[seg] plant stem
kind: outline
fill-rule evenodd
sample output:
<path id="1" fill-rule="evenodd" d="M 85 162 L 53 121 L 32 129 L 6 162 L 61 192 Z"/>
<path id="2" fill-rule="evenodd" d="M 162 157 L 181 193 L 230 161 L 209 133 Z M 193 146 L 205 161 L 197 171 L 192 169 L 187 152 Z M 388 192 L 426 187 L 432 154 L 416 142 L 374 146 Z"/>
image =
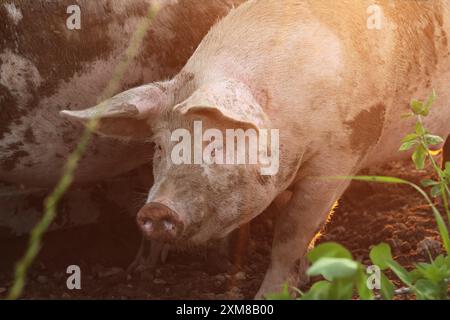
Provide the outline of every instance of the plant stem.
<path id="1" fill-rule="evenodd" d="M 441 194 L 443 202 L 444 209 L 446 213 L 448 221 L 449 226 L 450 228 L 450 209 L 448 203 L 447 191 L 448 193 L 449 191 L 445 178 L 445 174 L 442 169 L 436 162 L 433 155 L 432 155 L 429 147 L 426 141 L 425 134 L 421 134 L 420 137 L 421 142 L 423 147 L 424 147 L 431 162 L 435 171 L 438 175 L 440 184 Z M 421 116 L 420 115 L 417 117 L 418 121 L 421 125 L 423 128 L 423 121 Z"/>

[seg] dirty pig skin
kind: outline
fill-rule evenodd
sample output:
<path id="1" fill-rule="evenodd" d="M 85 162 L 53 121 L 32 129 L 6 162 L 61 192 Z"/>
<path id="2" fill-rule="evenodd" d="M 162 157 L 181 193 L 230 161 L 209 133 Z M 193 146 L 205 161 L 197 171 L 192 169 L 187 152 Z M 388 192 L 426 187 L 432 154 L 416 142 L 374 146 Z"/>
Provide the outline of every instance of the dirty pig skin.
<path id="1" fill-rule="evenodd" d="M 77 1 L 59 0 L 55 1 L 39 0 L 30 1 L 8 0 L 0 3 L 0 181 L 28 187 L 52 187 L 58 180 L 67 157 L 74 149 L 83 128 L 58 116 L 61 109 L 83 109 L 96 103 L 107 86 L 129 45 L 135 31 L 141 21 L 146 18 L 150 5 L 159 8 L 145 37 L 143 43 L 120 80 L 116 93 L 142 84 L 172 77 L 179 72 L 213 24 L 234 6 L 240 4 L 244 0 L 210 0 L 206 1 L 190 0 L 169 1 L 149 0 L 81 0 Z M 129 171 L 145 163 L 151 157 L 150 148 L 141 142 L 122 143 L 114 140 L 93 138 L 76 172 L 75 182 L 81 183 L 101 181 Z M 81 30 L 67 30 L 66 20 L 71 16 L 66 13 L 68 6 L 77 3 L 81 13 Z"/>
<path id="2" fill-rule="evenodd" d="M 155 145 L 153 167 L 155 182 L 148 194 L 147 204 L 138 212 L 137 220 L 146 238 L 164 242 L 202 244 L 216 238 L 223 238 L 232 231 L 256 217 L 274 201 L 282 197 L 288 201 L 278 212 L 269 267 L 255 298 L 262 298 L 269 293 L 279 292 L 284 282 L 296 287 L 305 276 L 299 266 L 315 234 L 327 220 L 330 211 L 350 182 L 318 178 L 325 176 L 353 176 L 361 169 L 408 157 L 406 153 L 398 153 L 400 140 L 414 127 L 414 119 L 400 121 L 401 115 L 409 111 L 411 98 L 425 99 L 434 87 L 438 95 L 432 114 L 424 120 L 429 131 L 446 138 L 450 132 L 450 58 L 447 37 L 450 33 L 450 1 L 379 1 L 385 27 L 378 30 L 367 27 L 369 1 L 341 0 L 251 0 L 233 10 L 209 32 L 180 73 L 168 81 L 148 84 L 118 95 L 107 101 L 101 115 L 100 133 L 106 136 L 139 140 L 152 139 Z M 280 159 L 278 174 L 262 178 L 259 165 L 176 165 L 170 162 L 170 154 L 173 144 L 167 133 L 180 128 L 193 132 L 193 121 L 202 121 L 204 129 L 215 128 L 222 132 L 229 128 L 279 129 Z M 84 123 L 100 111 L 97 106 L 87 110 L 62 112 L 64 116 Z"/>

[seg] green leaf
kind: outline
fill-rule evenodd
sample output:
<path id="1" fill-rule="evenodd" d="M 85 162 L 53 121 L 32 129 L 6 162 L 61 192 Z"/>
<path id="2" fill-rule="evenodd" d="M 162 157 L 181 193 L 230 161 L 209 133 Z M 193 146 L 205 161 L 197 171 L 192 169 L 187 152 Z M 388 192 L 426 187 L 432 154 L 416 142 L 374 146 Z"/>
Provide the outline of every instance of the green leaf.
<path id="1" fill-rule="evenodd" d="M 400 115 L 401 120 L 402 119 L 406 119 L 414 116 L 416 115 L 413 113 L 404 113 Z"/>
<path id="2" fill-rule="evenodd" d="M 426 130 L 423 125 L 419 122 L 417 122 L 415 127 L 415 131 L 417 135 L 421 136 L 426 134 Z"/>
<path id="3" fill-rule="evenodd" d="M 372 248 L 369 255 L 373 264 L 378 266 L 381 270 L 385 270 L 389 267 L 387 263 L 389 261 L 393 260 L 390 246 L 386 243 L 382 243 Z"/>
<path id="4" fill-rule="evenodd" d="M 433 89 L 432 92 L 425 103 L 424 108 L 425 106 L 426 111 L 429 112 L 429 110 L 435 101 L 437 97 L 437 95 L 435 89 Z"/>
<path id="5" fill-rule="evenodd" d="M 418 144 L 418 141 L 410 141 L 406 142 L 402 143 L 402 144 L 399 149 L 399 151 L 405 151 L 409 150 L 414 147 L 414 146 Z"/>
<path id="6" fill-rule="evenodd" d="M 441 195 L 441 190 L 440 185 L 436 185 L 431 189 L 430 193 L 432 197 L 436 198 Z"/>
<path id="7" fill-rule="evenodd" d="M 445 165 L 445 171 L 449 173 L 450 175 L 450 162 L 446 162 Z"/>
<path id="8" fill-rule="evenodd" d="M 422 145 L 419 145 L 416 149 L 412 156 L 412 159 L 416 167 L 416 169 L 420 170 L 424 169 L 425 165 L 425 162 L 427 153 L 425 149 Z"/>
<path id="9" fill-rule="evenodd" d="M 439 264 L 443 261 L 437 260 L 436 260 L 429 264 L 427 263 L 420 263 L 416 265 L 416 270 L 420 272 L 422 276 L 422 278 L 424 278 L 431 281 L 436 284 L 442 282 L 446 279 L 447 275 L 447 266 L 445 265 Z"/>
<path id="10" fill-rule="evenodd" d="M 322 275 L 325 279 L 331 281 L 351 277 L 355 275 L 358 270 L 358 263 L 352 260 L 345 258 L 333 258 L 325 257 L 318 260 L 308 269 L 307 274 L 311 276 L 315 276 Z"/>
<path id="11" fill-rule="evenodd" d="M 428 145 L 431 146 L 442 144 L 444 141 L 444 139 L 439 136 L 435 135 L 427 134 L 425 136 L 425 140 Z"/>
<path id="12" fill-rule="evenodd" d="M 424 277 L 421 271 L 416 267 L 416 268 L 410 271 L 409 274 L 413 283 L 414 283 L 418 280 Z"/>
<path id="13" fill-rule="evenodd" d="M 450 254 L 450 237 L 448 229 L 445 222 L 442 217 L 440 213 L 433 204 L 432 209 L 433 213 L 437 224 L 440 235 L 445 247 L 447 254 Z"/>
<path id="14" fill-rule="evenodd" d="M 283 285 L 283 290 L 279 293 L 275 293 L 267 294 L 265 298 L 268 300 L 294 300 L 294 299 L 293 295 L 292 297 L 289 291 L 289 287 L 287 283 Z"/>
<path id="15" fill-rule="evenodd" d="M 319 281 L 314 284 L 307 293 L 304 294 L 301 298 L 301 300 L 325 300 L 329 299 L 330 294 L 329 294 L 331 286 L 331 283 L 328 281 Z"/>
<path id="16" fill-rule="evenodd" d="M 399 178 L 394 177 L 380 176 L 336 176 L 332 177 L 323 177 L 323 179 L 329 179 L 350 180 L 361 181 L 370 182 L 382 183 L 401 184 L 411 184 L 407 181 Z"/>
<path id="17" fill-rule="evenodd" d="M 423 103 L 420 101 L 416 99 L 413 99 L 411 102 L 411 108 L 414 114 L 417 115 L 422 115 L 422 114 L 424 107 Z"/>
<path id="18" fill-rule="evenodd" d="M 444 173 L 447 184 L 449 184 L 450 182 L 450 162 L 446 162 L 445 165 Z"/>
<path id="19" fill-rule="evenodd" d="M 431 179 L 425 179 L 421 181 L 422 186 L 427 187 L 436 186 L 434 185 L 439 185 L 439 182 L 437 181 L 435 181 Z"/>
<path id="20" fill-rule="evenodd" d="M 392 260 L 391 261 L 387 261 L 387 264 L 389 267 L 403 283 L 410 287 L 413 287 L 412 282 L 412 278 L 409 274 L 407 270 L 405 269 L 399 264 L 396 261 Z"/>
<path id="21" fill-rule="evenodd" d="M 447 277 L 450 277 L 450 256 L 446 256 L 444 260 L 445 260 L 445 263 L 447 271 Z"/>
<path id="22" fill-rule="evenodd" d="M 421 279 L 416 282 L 414 290 L 419 300 L 436 300 L 440 298 L 440 287 L 436 284 L 432 282 L 429 280 L 423 279 Z"/>
<path id="23" fill-rule="evenodd" d="M 435 259 L 433 263 L 435 265 L 438 267 L 445 267 L 446 269 L 446 257 L 442 254 L 435 258 Z"/>
<path id="24" fill-rule="evenodd" d="M 411 102 L 411 108 L 414 114 L 421 116 L 428 116 L 430 108 L 432 106 L 436 99 L 436 92 L 433 90 L 431 94 L 428 98 L 426 102 L 424 103 L 414 98 Z"/>
<path id="25" fill-rule="evenodd" d="M 381 287 L 380 291 L 383 298 L 383 299 L 388 300 L 392 300 L 394 296 L 395 287 L 394 286 L 390 280 L 386 277 L 384 273 L 381 273 Z"/>
<path id="26" fill-rule="evenodd" d="M 353 288 L 354 286 L 353 279 L 347 278 L 345 279 L 338 279 L 332 282 L 329 291 L 329 299 L 334 300 L 348 300 L 352 299 L 353 295 Z"/>
<path id="27" fill-rule="evenodd" d="M 403 137 L 402 142 L 407 142 L 415 140 L 416 140 L 420 137 L 416 134 L 414 133 L 410 133 L 412 134 L 408 134 L 404 139 Z"/>
<path id="28" fill-rule="evenodd" d="M 361 300 L 372 300 L 374 299 L 374 295 L 372 291 L 372 290 L 369 289 L 367 282 L 368 278 L 366 273 L 363 270 L 361 266 L 360 267 L 356 281 L 356 286 L 358 294 Z"/>
<path id="29" fill-rule="evenodd" d="M 307 255 L 308 260 L 312 263 L 314 263 L 320 259 L 325 257 L 334 258 L 332 257 L 339 258 L 346 258 L 351 260 L 353 259 L 351 254 L 346 248 L 339 244 L 333 242 L 324 243 L 319 245 L 309 252 Z"/>

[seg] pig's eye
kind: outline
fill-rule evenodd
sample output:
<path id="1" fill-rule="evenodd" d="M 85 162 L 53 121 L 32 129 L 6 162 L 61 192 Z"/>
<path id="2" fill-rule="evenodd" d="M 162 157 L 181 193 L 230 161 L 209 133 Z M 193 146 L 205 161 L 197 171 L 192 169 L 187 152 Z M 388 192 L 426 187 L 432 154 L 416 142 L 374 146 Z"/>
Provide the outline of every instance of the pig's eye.
<path id="1" fill-rule="evenodd" d="M 158 152 L 162 152 L 162 148 L 161 145 L 156 145 L 156 149 Z"/>

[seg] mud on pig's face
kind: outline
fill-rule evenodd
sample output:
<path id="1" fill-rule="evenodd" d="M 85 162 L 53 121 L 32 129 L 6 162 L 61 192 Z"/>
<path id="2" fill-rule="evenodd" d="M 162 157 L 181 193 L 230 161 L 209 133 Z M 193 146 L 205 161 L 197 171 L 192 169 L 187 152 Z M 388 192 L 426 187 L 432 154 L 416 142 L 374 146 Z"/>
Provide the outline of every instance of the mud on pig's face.
<path id="1" fill-rule="evenodd" d="M 227 164 L 224 158 L 230 146 L 225 144 L 226 129 L 238 129 L 243 126 L 202 110 L 193 114 L 167 114 L 154 128 L 155 153 L 153 161 L 155 182 L 149 193 L 147 203 L 138 214 L 138 222 L 143 232 L 148 238 L 166 241 L 187 241 L 197 244 L 203 243 L 212 238 L 222 238 L 239 226 L 251 220 L 268 206 L 275 195 L 274 178 L 269 175 L 262 175 L 260 164 Z M 196 135 L 194 126 L 201 123 L 204 133 L 212 129 L 223 137 L 223 148 L 206 149 L 212 140 L 194 142 Z M 189 160 L 181 163 L 180 159 L 173 159 L 180 154 L 179 145 L 185 143 L 186 149 L 180 153 L 185 153 L 188 148 Z M 202 145 L 200 163 L 194 163 L 194 153 L 195 143 Z M 186 132 L 179 141 L 179 136 L 174 137 L 173 132 Z M 220 156 L 220 160 L 214 158 Z M 237 143 L 233 146 L 237 148 Z M 246 150 L 248 156 L 248 146 Z"/>

